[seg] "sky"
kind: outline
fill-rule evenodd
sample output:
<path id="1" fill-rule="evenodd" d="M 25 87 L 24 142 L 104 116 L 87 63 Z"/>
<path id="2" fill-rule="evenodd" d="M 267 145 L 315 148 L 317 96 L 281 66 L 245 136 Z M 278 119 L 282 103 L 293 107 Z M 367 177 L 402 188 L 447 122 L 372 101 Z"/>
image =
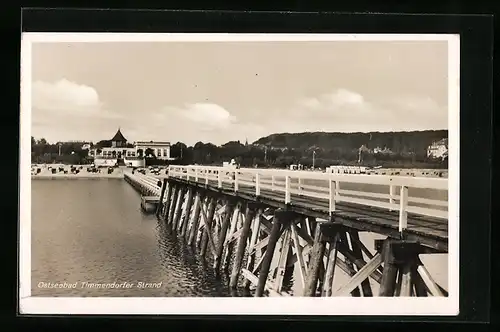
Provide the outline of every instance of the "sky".
<path id="1" fill-rule="evenodd" d="M 289 42 L 105 42 L 32 43 L 32 136 L 53 142 L 73 140 L 96 141 L 112 138 L 119 127 L 128 141 L 155 140 L 186 143 L 192 145 L 199 141 L 220 144 L 235 140 L 252 142 L 272 133 L 316 131 L 339 132 L 398 131 L 437 129 L 448 129 L 448 54 L 446 41 L 339 41 Z"/>

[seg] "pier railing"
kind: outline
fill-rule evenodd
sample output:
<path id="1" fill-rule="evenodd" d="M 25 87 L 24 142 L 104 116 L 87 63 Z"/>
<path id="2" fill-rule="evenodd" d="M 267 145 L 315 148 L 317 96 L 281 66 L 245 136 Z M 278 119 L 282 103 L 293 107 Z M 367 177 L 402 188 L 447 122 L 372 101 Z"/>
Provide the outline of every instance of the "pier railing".
<path id="1" fill-rule="evenodd" d="M 358 174 L 344 174 L 324 173 L 309 171 L 293 171 L 285 170 L 245 168 L 237 169 L 229 167 L 189 166 L 170 165 L 168 173 L 171 177 L 213 185 L 219 188 L 231 186 L 235 193 L 243 189 L 250 190 L 257 196 L 261 196 L 264 189 L 275 193 L 282 194 L 285 204 L 292 204 L 299 197 L 327 200 L 330 213 L 335 213 L 337 204 L 342 202 L 383 209 L 389 211 L 399 211 L 399 230 L 402 231 L 407 228 L 407 221 L 408 213 L 442 219 L 448 219 L 448 180 L 444 178 L 431 178 Z"/>

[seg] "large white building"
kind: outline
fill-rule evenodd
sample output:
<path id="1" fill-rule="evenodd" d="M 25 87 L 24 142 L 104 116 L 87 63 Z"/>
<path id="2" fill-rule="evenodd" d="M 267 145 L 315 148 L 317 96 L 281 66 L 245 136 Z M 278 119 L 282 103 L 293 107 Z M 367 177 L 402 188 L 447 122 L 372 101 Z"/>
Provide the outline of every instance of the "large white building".
<path id="1" fill-rule="evenodd" d="M 443 159 L 447 157 L 448 155 L 448 139 L 446 138 L 441 139 L 441 140 L 434 142 L 428 147 L 427 152 L 427 156 L 433 158 L 439 158 Z"/>
<path id="2" fill-rule="evenodd" d="M 94 157 L 96 165 L 101 164 L 105 165 L 114 164 L 118 164 L 120 159 L 124 161 L 125 165 L 142 167 L 145 164 L 144 157 L 156 157 L 156 159 L 165 160 L 171 160 L 176 159 L 170 157 L 170 142 L 147 141 L 138 141 L 133 144 L 128 144 L 120 129 L 117 132 L 111 140 L 111 147 L 94 147 L 89 150 L 89 156 Z"/>

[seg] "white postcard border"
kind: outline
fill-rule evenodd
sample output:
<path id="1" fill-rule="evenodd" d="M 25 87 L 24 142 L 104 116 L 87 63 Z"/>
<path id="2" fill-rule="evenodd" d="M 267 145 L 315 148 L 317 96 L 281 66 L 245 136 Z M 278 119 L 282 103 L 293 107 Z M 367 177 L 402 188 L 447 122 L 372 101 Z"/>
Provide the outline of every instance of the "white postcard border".
<path id="1" fill-rule="evenodd" d="M 411 315 L 458 315 L 459 309 L 459 99 L 460 35 L 428 34 L 228 34 L 143 34 L 103 33 L 23 33 L 21 49 L 21 101 L 20 124 L 20 170 L 19 253 L 20 257 L 19 284 L 19 308 L 21 314 L 157 314 L 240 315 Z M 448 41 L 448 76 L 449 92 L 448 96 L 449 142 L 449 241 L 448 263 L 449 297 L 403 298 L 399 297 L 389 298 L 335 298 L 276 297 L 260 298 L 136 298 L 86 297 L 78 298 L 56 297 L 31 297 L 31 179 L 30 175 L 31 153 L 31 43 L 36 42 L 214 42 L 231 42 L 314 41 L 318 42 L 339 41 Z"/>

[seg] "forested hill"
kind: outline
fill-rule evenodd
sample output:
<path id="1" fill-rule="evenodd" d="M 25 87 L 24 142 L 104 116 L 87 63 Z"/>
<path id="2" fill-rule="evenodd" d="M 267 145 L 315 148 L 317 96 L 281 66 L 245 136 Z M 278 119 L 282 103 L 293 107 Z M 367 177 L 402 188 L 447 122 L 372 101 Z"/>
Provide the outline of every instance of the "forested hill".
<path id="1" fill-rule="evenodd" d="M 334 150 L 339 149 L 346 150 L 357 149 L 363 145 L 372 150 L 377 147 L 391 149 L 394 153 L 409 152 L 413 152 L 417 153 L 425 151 L 432 142 L 448 137 L 448 130 L 429 130 L 427 131 L 393 132 L 346 133 L 328 132 L 281 133 L 269 135 L 261 138 L 253 143 L 257 145 L 264 145 L 276 148 L 287 148 L 305 150 L 312 148 L 324 150 Z"/>

